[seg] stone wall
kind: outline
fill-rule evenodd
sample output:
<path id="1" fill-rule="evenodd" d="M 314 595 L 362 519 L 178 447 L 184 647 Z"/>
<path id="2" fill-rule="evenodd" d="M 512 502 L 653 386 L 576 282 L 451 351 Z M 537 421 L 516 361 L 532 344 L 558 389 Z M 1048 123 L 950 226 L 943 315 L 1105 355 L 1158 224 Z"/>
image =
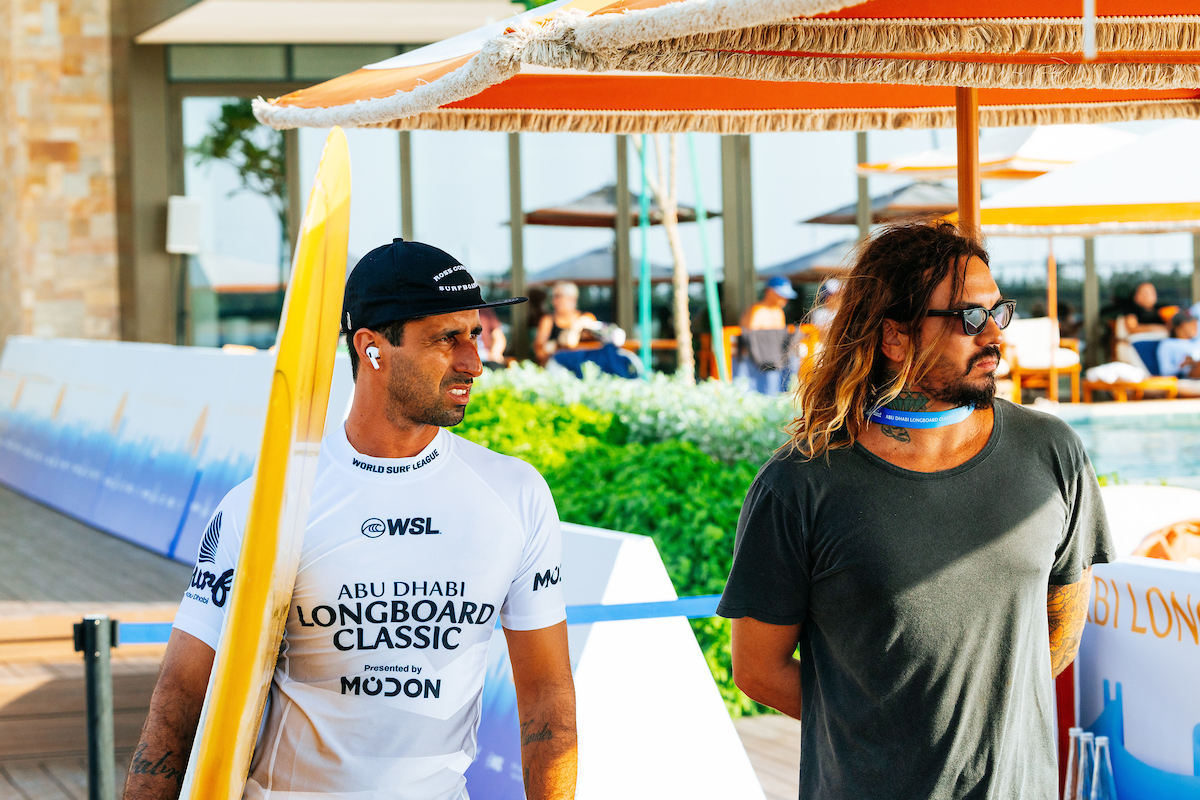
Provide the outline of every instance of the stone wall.
<path id="1" fill-rule="evenodd" d="M 108 0 L 0 0 L 0 129 L 4 138 L 0 163 L 0 336 L 17 333 L 54 337 L 117 338 L 119 311 Z"/>

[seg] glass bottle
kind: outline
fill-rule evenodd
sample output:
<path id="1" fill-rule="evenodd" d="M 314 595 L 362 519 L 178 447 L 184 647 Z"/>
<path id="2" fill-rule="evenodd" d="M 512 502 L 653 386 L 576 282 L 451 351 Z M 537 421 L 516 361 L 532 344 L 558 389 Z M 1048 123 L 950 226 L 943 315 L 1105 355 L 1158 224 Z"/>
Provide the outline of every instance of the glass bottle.
<path id="1" fill-rule="evenodd" d="M 1066 778 L 1061 797 L 1065 800 L 1073 800 L 1078 779 L 1078 764 L 1079 738 L 1083 729 L 1079 727 L 1071 727 L 1068 732 L 1069 739 Z"/>
<path id="2" fill-rule="evenodd" d="M 1093 747 L 1094 733 L 1084 732 L 1080 734 L 1080 750 L 1077 765 L 1077 779 L 1073 800 L 1091 800 L 1091 782 L 1093 770 Z"/>
<path id="3" fill-rule="evenodd" d="M 1117 800 L 1111 761 L 1109 738 L 1105 736 L 1100 736 L 1095 738 L 1094 764 L 1090 800 Z"/>

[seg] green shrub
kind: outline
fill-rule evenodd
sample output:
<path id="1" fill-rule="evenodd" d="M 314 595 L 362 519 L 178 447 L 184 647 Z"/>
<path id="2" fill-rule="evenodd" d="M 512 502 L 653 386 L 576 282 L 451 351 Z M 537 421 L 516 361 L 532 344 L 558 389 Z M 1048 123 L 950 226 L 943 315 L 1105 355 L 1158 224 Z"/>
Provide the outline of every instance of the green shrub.
<path id="1" fill-rule="evenodd" d="M 628 430 L 629 441 L 647 443 L 673 440 L 690 442 L 709 455 L 726 462 L 749 460 L 762 463 L 787 439 L 783 429 L 796 415 L 790 395 L 766 396 L 748 390 L 744 385 L 707 380 L 692 386 L 675 377 L 657 373 L 648 381 L 624 379 L 602 374 L 590 364 L 585 364 L 583 381 L 564 371 L 555 372 L 530 366 L 486 373 L 479 383 L 487 390 L 508 389 L 522 400 L 551 403 L 562 406 L 582 405 L 592 409 L 613 413 Z"/>
<path id="2" fill-rule="evenodd" d="M 539 469 L 549 484 L 562 520 L 652 536 L 677 592 L 682 596 L 721 593 L 730 567 L 740 506 L 759 465 L 746 459 L 724 464 L 689 441 L 630 442 L 630 429 L 614 413 L 594 410 L 577 404 L 567 406 L 527 399 L 508 387 L 495 387 L 475 393 L 465 421 L 454 432 L 496 451 L 524 459 Z M 764 709 L 737 690 L 731 679 L 728 619 L 693 620 L 693 629 L 731 714 L 755 713 Z"/>

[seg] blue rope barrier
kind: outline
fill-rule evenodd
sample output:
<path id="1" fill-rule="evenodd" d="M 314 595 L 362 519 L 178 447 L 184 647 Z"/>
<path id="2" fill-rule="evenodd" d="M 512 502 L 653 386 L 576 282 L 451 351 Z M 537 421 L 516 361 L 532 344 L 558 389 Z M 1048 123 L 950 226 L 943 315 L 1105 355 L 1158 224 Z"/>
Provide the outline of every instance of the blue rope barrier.
<path id="1" fill-rule="evenodd" d="M 567 623 L 572 624 L 584 624 L 597 622 L 684 616 L 690 618 L 714 617 L 720 595 L 704 595 L 682 598 L 672 601 L 603 605 L 590 605 L 568 606 L 567 611 Z"/>
<path id="2" fill-rule="evenodd" d="M 704 618 L 714 616 L 721 595 L 714 594 L 680 598 L 676 600 L 638 603 L 577 605 L 567 607 L 567 624 L 588 624 L 598 622 L 671 617 Z M 166 644 L 173 626 L 171 622 L 124 622 L 119 624 L 119 641 L 121 645 L 142 644 Z"/>

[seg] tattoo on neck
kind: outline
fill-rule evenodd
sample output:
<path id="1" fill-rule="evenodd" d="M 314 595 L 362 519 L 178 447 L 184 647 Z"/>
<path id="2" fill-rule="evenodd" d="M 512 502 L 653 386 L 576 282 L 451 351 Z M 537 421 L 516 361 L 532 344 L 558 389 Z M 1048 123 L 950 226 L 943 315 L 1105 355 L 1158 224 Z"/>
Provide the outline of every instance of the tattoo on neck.
<path id="1" fill-rule="evenodd" d="M 534 731 L 535 721 L 531 719 L 521 724 L 521 742 L 522 746 L 537 742 L 549 740 L 553 738 L 553 733 L 550 729 L 548 723 L 543 724 L 541 730 Z"/>
<path id="2" fill-rule="evenodd" d="M 900 411 L 922 411 L 926 409 L 930 402 L 930 398 L 919 391 L 903 390 L 899 395 L 888 404 L 888 407 Z"/>
<path id="3" fill-rule="evenodd" d="M 907 429 L 901 427 L 882 425 L 880 427 L 881 433 L 886 436 L 902 443 L 908 443 L 912 440 Z"/>
<path id="4" fill-rule="evenodd" d="M 128 771 L 133 774 L 157 776 L 161 776 L 166 780 L 174 782 L 178 786 L 182 787 L 184 772 L 175 766 L 164 764 L 176 754 L 169 750 L 155 761 L 154 754 L 144 756 L 147 746 L 143 742 L 135 752 Z M 177 762 L 178 758 L 173 760 Z"/>

